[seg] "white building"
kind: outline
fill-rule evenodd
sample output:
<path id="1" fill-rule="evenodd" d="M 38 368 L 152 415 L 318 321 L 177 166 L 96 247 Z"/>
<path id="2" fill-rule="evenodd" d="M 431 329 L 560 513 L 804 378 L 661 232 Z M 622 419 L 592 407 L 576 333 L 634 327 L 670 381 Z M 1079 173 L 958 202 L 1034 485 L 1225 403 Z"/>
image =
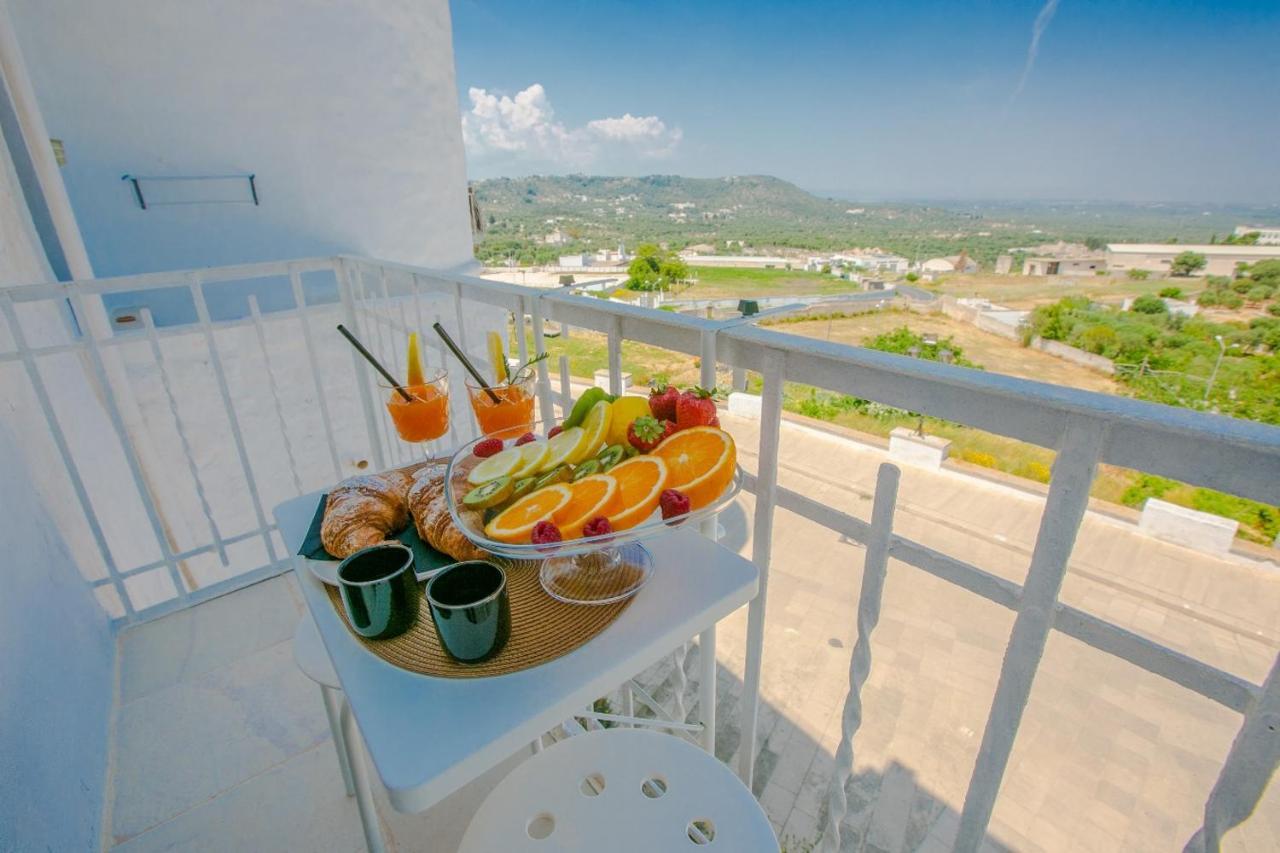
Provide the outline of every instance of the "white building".
<path id="1" fill-rule="evenodd" d="M 578 254 L 562 255 L 558 258 L 558 265 L 563 268 L 584 268 L 592 265 L 593 256 L 583 253 Z"/>
<path id="2" fill-rule="evenodd" d="M 1213 244 L 1108 244 L 1107 249 L 1107 265 L 1110 272 L 1125 272 L 1131 268 L 1158 274 L 1169 274 L 1174 258 L 1183 253 L 1190 252 L 1206 257 L 1206 266 L 1193 273 L 1198 276 L 1205 275 L 1232 276 L 1238 264 L 1251 264 L 1263 260 L 1280 259 L 1280 246 Z"/>
<path id="3" fill-rule="evenodd" d="M 544 236 L 542 242 L 546 245 L 567 245 L 572 239 L 570 235 L 560 229 L 556 229 Z"/>
<path id="4" fill-rule="evenodd" d="M 1234 236 L 1239 237 L 1255 232 L 1259 235 L 1256 245 L 1280 245 L 1280 227 L 1260 225 L 1238 225 L 1233 232 Z"/>
<path id="5" fill-rule="evenodd" d="M 728 255 L 704 255 L 682 252 L 680 256 L 689 266 L 702 266 L 752 268 L 775 268 L 782 269 L 789 268 L 790 259 L 778 256 Z"/>
<path id="6" fill-rule="evenodd" d="M 920 270 L 923 277 L 927 280 L 932 280 L 943 275 L 961 273 L 976 273 L 979 269 L 978 263 L 968 256 L 967 252 L 962 251 L 959 255 L 942 257 L 930 259 L 921 264 Z"/>

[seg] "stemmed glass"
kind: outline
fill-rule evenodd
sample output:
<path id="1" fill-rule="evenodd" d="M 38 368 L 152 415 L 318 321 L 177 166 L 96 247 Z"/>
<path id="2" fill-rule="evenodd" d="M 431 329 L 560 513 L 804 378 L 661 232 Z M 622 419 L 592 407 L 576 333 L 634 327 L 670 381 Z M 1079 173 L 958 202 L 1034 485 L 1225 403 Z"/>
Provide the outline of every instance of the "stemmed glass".
<path id="1" fill-rule="evenodd" d="M 406 399 L 398 388 L 381 382 L 379 386 L 387 396 L 385 405 L 398 434 L 402 440 L 412 443 L 428 442 L 442 436 L 449 430 L 449 396 L 448 373 L 444 368 L 427 371 L 423 383 L 403 386 L 410 399 Z"/>

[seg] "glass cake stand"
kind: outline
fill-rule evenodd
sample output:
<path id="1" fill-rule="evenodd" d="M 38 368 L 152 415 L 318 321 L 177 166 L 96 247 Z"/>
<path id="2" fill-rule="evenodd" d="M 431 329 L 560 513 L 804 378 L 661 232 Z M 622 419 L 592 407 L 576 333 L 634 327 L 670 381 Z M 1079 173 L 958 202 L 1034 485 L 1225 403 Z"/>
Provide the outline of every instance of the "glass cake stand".
<path id="1" fill-rule="evenodd" d="M 482 513 L 465 507 L 461 499 L 473 486 L 466 480 L 470 470 L 482 460 L 474 455 L 473 447 L 484 438 L 478 438 L 460 447 L 449 461 L 445 481 L 446 502 L 455 525 L 479 547 L 493 554 L 517 560 L 538 562 L 540 583 L 547 594 L 558 600 L 573 604 L 602 605 L 624 600 L 642 588 L 652 574 L 653 559 L 642 543 L 646 539 L 667 532 L 673 527 L 695 523 L 716 513 L 732 500 L 743 487 L 742 469 L 735 465 L 733 478 L 722 494 L 708 506 L 665 520 L 658 510 L 640 524 L 622 531 L 546 544 L 500 542 L 485 536 Z M 536 423 L 531 431 L 541 439 L 546 432 Z M 507 439 L 504 446 L 511 447 L 513 442 Z"/>

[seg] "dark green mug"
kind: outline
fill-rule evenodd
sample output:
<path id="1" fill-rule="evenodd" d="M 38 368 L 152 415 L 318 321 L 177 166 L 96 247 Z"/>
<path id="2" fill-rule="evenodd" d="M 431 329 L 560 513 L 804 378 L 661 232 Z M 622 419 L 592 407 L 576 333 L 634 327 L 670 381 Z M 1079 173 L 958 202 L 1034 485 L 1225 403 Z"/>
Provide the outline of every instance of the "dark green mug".
<path id="1" fill-rule="evenodd" d="M 510 613 L 505 573 L 498 565 L 485 561 L 465 561 L 442 568 L 429 582 L 426 589 L 426 596 L 433 622 L 442 645 L 452 658 L 462 663 L 479 663 L 496 655 L 506 645 L 510 632 Z"/>
<path id="2" fill-rule="evenodd" d="M 417 620 L 420 604 L 412 550 L 400 542 L 384 542 L 363 549 L 349 556 L 340 563 L 337 572 L 341 595 L 349 623 L 356 633 L 368 639 L 388 639 L 406 632 Z"/>

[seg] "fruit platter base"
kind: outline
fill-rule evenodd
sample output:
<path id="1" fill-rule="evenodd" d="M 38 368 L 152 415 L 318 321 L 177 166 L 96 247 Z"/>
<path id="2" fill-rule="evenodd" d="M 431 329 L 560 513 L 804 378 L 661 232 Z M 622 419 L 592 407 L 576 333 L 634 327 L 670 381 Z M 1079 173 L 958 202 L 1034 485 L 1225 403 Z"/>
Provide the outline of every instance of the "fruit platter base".
<path id="1" fill-rule="evenodd" d="M 641 544 L 634 542 L 616 547 L 607 547 L 583 554 L 553 557 L 543 560 L 539 574 L 542 587 L 547 594 L 559 601 L 569 604 L 604 605 L 623 601 L 638 592 L 648 581 L 652 574 L 653 562 L 649 551 Z"/>

